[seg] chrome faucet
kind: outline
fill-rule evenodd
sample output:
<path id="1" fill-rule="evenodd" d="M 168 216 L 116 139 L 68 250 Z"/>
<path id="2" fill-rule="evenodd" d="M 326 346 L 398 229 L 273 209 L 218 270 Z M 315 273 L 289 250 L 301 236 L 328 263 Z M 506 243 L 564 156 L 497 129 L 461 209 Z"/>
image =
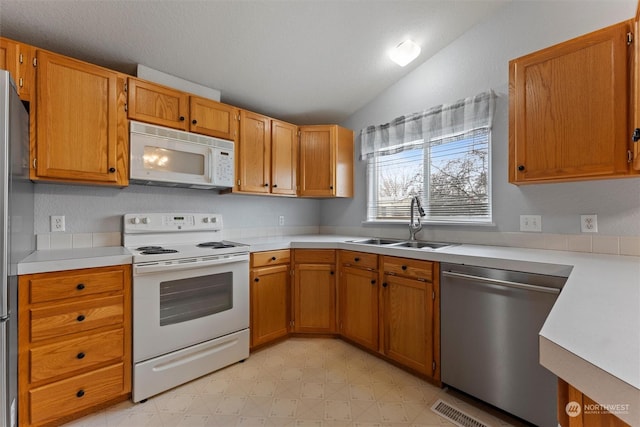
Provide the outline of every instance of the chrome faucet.
<path id="1" fill-rule="evenodd" d="M 409 227 L 410 234 L 409 241 L 415 241 L 415 234 L 421 230 L 422 228 L 420 217 L 424 217 L 426 215 L 424 210 L 421 205 L 418 196 L 414 196 L 411 200 L 410 213 L 411 217 Z M 414 211 L 415 207 L 413 206 L 417 206 L 418 211 L 419 215 L 417 218 L 417 224 L 414 220 Z"/>

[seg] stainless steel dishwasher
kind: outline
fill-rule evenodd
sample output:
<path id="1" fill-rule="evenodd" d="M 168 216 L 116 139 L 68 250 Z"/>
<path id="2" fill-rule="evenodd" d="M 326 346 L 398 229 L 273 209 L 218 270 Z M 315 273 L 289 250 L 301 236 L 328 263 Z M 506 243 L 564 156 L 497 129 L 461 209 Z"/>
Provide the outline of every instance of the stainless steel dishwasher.
<path id="1" fill-rule="evenodd" d="M 557 380 L 554 375 L 539 364 L 538 334 L 566 279 L 562 277 L 443 263 L 441 267 L 441 376 L 443 383 L 464 392 L 540 427 L 558 426 L 556 411 L 557 399 Z"/>

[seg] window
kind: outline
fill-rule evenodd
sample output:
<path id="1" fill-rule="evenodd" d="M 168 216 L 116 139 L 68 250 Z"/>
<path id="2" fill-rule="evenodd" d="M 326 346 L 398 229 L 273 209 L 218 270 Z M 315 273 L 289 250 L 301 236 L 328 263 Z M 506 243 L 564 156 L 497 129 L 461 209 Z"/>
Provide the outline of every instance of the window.
<path id="1" fill-rule="evenodd" d="M 367 221 L 391 221 L 406 222 L 410 217 L 410 204 L 412 197 L 419 196 L 426 213 L 425 221 L 448 223 L 492 223 L 491 202 L 491 131 L 490 124 L 492 108 L 488 103 L 482 120 L 469 120 L 468 112 L 455 112 L 471 100 L 476 114 L 478 105 L 475 97 L 460 101 L 452 106 L 441 106 L 423 113 L 397 119 L 391 124 L 368 128 L 361 133 L 363 148 L 362 155 L 367 161 Z M 489 97 L 478 95 L 491 101 L 494 95 L 491 91 Z M 448 123 L 447 127 L 438 127 L 432 124 Z M 378 129 L 377 140 L 371 140 Z M 443 134 L 451 129 L 456 131 Z"/>

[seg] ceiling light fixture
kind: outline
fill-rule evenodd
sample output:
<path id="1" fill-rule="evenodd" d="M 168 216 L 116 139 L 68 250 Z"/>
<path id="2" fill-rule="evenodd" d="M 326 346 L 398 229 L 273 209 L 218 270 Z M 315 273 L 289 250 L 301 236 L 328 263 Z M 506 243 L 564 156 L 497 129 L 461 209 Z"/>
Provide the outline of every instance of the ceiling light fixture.
<path id="1" fill-rule="evenodd" d="M 405 66 L 415 59 L 420 54 L 421 50 L 420 46 L 411 40 L 407 39 L 396 46 L 389 54 L 392 61 L 403 67 Z"/>

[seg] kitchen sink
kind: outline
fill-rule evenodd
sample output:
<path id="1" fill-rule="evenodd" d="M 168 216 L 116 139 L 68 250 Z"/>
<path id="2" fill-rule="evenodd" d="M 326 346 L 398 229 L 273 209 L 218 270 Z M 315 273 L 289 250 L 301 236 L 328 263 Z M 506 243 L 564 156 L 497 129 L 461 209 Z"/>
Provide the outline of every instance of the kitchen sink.
<path id="1" fill-rule="evenodd" d="M 353 243 L 381 246 L 400 247 L 421 249 L 423 248 L 435 250 L 455 245 L 450 243 L 433 242 L 427 241 L 410 241 L 395 239 L 373 238 L 369 238 L 367 239 L 350 241 Z"/>
<path id="2" fill-rule="evenodd" d="M 424 248 L 428 248 L 436 250 L 445 247 L 452 246 L 452 244 L 446 243 L 442 243 L 422 241 L 404 241 L 399 243 L 394 244 L 391 246 L 398 247 L 417 248 L 419 249 Z"/>
<path id="3" fill-rule="evenodd" d="M 373 238 L 368 238 L 370 239 L 358 240 L 354 240 L 350 242 L 355 243 L 374 245 L 387 245 L 400 243 L 403 241 L 401 240 L 395 239 Z"/>

